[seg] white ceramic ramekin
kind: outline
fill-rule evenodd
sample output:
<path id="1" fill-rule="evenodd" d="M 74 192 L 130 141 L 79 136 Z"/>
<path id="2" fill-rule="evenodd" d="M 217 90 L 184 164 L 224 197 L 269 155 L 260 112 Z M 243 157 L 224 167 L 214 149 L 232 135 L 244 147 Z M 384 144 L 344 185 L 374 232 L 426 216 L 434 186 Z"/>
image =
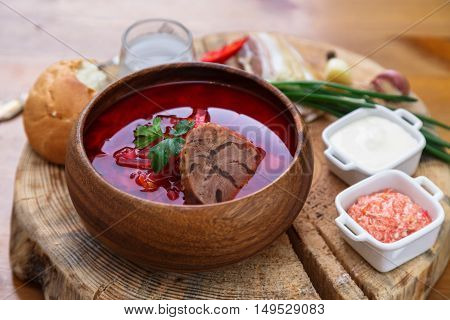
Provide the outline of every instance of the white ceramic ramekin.
<path id="1" fill-rule="evenodd" d="M 445 216 L 443 208 L 439 202 L 443 197 L 442 191 L 430 180 L 423 176 L 413 178 L 398 170 L 386 170 L 370 177 L 344 190 L 336 197 L 335 202 L 339 217 L 334 220 L 347 243 L 351 246 L 376 269 L 381 272 L 387 272 L 397 267 L 429 249 L 435 243 Z M 389 243 L 383 243 L 373 237 L 349 216 L 346 210 L 356 201 L 358 197 L 380 191 L 387 188 L 391 188 L 410 197 L 415 202 L 428 212 L 432 220 L 430 224 L 415 232 L 395 242 Z"/>
<path id="2" fill-rule="evenodd" d="M 328 161 L 331 171 L 348 184 L 351 185 L 378 172 L 389 169 L 397 169 L 411 175 L 416 171 L 425 145 L 425 138 L 419 130 L 422 126 L 422 121 L 405 109 L 397 109 L 393 111 L 382 106 L 378 106 L 375 108 L 360 108 L 339 119 L 327 127 L 322 134 L 322 138 L 327 147 L 324 152 L 325 156 Z M 353 161 L 334 147 L 330 141 L 330 137 L 337 131 L 352 122 L 368 116 L 378 116 L 390 120 L 399 125 L 404 129 L 417 141 L 417 145 L 401 157 L 384 167 L 377 170 L 373 170 Z"/>

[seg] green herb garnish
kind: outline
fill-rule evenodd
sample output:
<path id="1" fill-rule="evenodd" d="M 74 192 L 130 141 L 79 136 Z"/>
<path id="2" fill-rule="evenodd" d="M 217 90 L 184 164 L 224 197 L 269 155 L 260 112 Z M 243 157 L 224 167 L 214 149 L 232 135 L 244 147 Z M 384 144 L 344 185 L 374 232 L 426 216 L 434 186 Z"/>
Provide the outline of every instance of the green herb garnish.
<path id="1" fill-rule="evenodd" d="M 153 142 L 159 139 L 162 139 L 157 144 L 150 148 L 147 156 L 151 161 L 152 170 L 157 173 L 163 170 L 169 161 L 170 157 L 179 155 L 184 145 L 185 141 L 181 136 L 185 134 L 194 127 L 195 123 L 194 121 L 186 120 L 180 120 L 170 131 L 170 136 L 165 136 L 161 128 L 161 118 L 157 117 L 153 119 L 151 126 L 147 125 L 139 125 L 134 132 L 135 138 L 134 143 L 137 148 L 142 149 L 148 147 Z"/>
<path id="2" fill-rule="evenodd" d="M 137 148 L 142 149 L 146 147 L 151 143 L 159 138 L 163 137 L 163 133 L 160 125 L 161 123 L 161 118 L 157 117 L 153 119 L 151 126 L 145 125 L 138 126 L 134 132 L 135 138 L 134 143 Z"/>
<path id="3" fill-rule="evenodd" d="M 175 137 L 173 138 L 167 138 L 163 140 L 157 144 L 149 150 L 148 158 L 152 161 L 152 169 L 157 173 L 161 171 L 168 163 L 171 156 L 177 156 L 180 152 L 184 145 L 185 141 L 182 137 Z"/>
<path id="4" fill-rule="evenodd" d="M 195 124 L 193 121 L 185 120 L 181 120 L 181 121 L 177 123 L 175 127 L 170 131 L 170 134 L 176 136 L 181 136 L 185 134 L 191 129 L 193 128 Z"/>

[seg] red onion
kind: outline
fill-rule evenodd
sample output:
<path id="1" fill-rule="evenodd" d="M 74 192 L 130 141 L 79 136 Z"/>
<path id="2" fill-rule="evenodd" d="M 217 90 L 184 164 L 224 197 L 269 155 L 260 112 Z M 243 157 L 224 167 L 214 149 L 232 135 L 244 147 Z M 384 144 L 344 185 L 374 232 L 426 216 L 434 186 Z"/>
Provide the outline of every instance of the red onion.
<path id="1" fill-rule="evenodd" d="M 374 78 L 371 83 L 376 91 L 386 93 L 400 93 L 403 95 L 408 95 L 410 91 L 410 86 L 408 81 L 404 75 L 395 70 L 385 70 Z"/>

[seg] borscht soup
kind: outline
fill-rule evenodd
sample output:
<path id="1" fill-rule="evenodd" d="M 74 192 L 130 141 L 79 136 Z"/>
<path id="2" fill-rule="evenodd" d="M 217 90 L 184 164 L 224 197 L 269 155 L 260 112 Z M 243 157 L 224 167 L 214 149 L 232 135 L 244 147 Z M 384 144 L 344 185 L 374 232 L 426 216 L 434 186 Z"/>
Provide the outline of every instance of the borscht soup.
<path id="1" fill-rule="evenodd" d="M 210 82 L 177 82 L 157 85 L 129 94 L 112 105 L 88 125 L 84 133 L 83 142 L 88 157 L 94 168 L 107 182 L 121 190 L 143 199 L 170 204 L 205 204 L 221 202 L 245 196 L 267 186 L 286 171 L 293 159 L 297 146 L 296 130 L 291 115 L 270 102 L 248 91 L 233 86 Z"/>

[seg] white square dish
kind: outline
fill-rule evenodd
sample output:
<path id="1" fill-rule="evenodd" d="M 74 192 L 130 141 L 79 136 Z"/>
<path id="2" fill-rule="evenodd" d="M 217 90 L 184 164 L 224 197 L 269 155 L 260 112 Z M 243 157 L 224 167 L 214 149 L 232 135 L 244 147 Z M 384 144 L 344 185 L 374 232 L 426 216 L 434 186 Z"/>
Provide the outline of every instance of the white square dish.
<path id="1" fill-rule="evenodd" d="M 400 170 L 411 176 L 417 169 L 425 143 L 425 139 L 420 130 L 422 126 L 422 121 L 405 109 L 397 109 L 393 111 L 382 106 L 378 106 L 375 108 L 360 108 L 339 119 L 327 127 L 322 134 L 322 138 L 327 148 L 324 153 L 329 165 L 331 171 L 348 184 L 351 185 L 383 170 L 394 169 Z M 369 116 L 376 116 L 385 118 L 397 124 L 413 137 L 417 142 L 416 146 L 394 161 L 379 169 L 374 170 L 356 162 L 351 159 L 345 154 L 339 151 L 330 141 L 331 136 L 339 130 L 353 122 Z"/>
<path id="2" fill-rule="evenodd" d="M 335 219 L 336 224 L 340 230 L 346 242 L 351 246 L 369 263 L 377 270 L 381 272 L 387 272 L 414 258 L 432 247 L 437 238 L 445 216 L 443 208 L 439 202 L 443 197 L 442 191 L 430 180 L 423 176 L 413 178 L 398 170 L 387 170 L 374 175 L 346 189 L 337 195 L 335 202 L 339 217 Z M 397 241 L 390 243 L 383 243 L 372 236 L 347 214 L 347 210 L 360 196 L 367 195 L 388 188 L 392 188 L 406 195 L 428 212 L 432 220 L 429 224 L 417 231 Z"/>

